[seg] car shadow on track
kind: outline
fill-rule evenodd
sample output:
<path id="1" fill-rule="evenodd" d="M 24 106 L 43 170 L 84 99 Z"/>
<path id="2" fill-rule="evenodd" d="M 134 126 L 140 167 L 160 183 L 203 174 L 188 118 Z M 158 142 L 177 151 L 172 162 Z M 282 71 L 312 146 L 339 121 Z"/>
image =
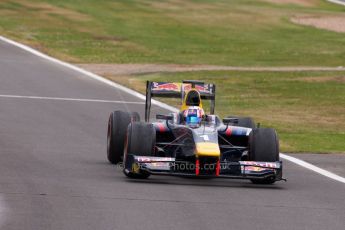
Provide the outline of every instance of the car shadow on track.
<path id="1" fill-rule="evenodd" d="M 116 167 L 116 171 L 115 176 L 116 180 L 120 180 L 126 183 L 132 183 L 143 184 L 175 186 L 177 185 L 184 186 L 209 187 L 220 187 L 237 188 L 241 189 L 246 188 L 260 189 L 264 189 L 277 190 L 286 189 L 285 184 L 287 183 L 283 181 L 276 182 L 275 184 L 267 185 L 253 184 L 250 180 L 236 179 L 212 178 L 203 178 L 175 176 L 161 176 L 153 175 L 146 179 L 135 179 L 127 178 L 122 172 L 122 168 L 117 166 Z M 114 174 L 112 174 L 109 177 L 110 180 L 114 180 Z M 108 165 L 113 167 L 113 165 L 109 164 Z M 104 162 L 102 163 L 99 164 L 105 164 Z"/>
<path id="2" fill-rule="evenodd" d="M 260 185 L 251 183 L 249 180 L 237 180 L 209 178 L 196 178 L 174 177 L 168 177 L 156 176 L 155 178 L 151 177 L 148 179 L 134 179 L 124 178 L 125 181 L 131 183 L 136 183 L 156 185 L 165 185 L 170 186 L 170 185 L 174 186 L 178 185 L 183 186 L 211 187 L 219 187 L 240 188 L 266 189 L 273 189 L 275 190 L 286 189 L 282 186 L 286 182 L 277 182 L 271 185 Z"/>

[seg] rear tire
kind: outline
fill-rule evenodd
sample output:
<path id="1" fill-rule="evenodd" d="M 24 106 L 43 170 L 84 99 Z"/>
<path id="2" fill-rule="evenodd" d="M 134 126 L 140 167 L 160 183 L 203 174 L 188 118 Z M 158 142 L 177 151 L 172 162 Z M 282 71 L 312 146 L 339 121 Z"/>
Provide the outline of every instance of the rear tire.
<path id="1" fill-rule="evenodd" d="M 279 140 L 275 130 L 271 128 L 257 128 L 253 129 L 249 136 L 249 160 L 254 161 L 270 162 L 274 162 L 279 161 Z M 272 184 L 275 182 L 275 178 L 273 176 L 272 178 L 260 179 L 251 179 L 252 182 L 256 184 Z"/>
<path id="2" fill-rule="evenodd" d="M 236 123 L 232 123 L 229 125 L 236 126 L 250 128 L 254 129 L 255 127 L 256 129 L 256 125 L 253 119 L 254 118 L 249 117 L 245 117 L 231 116 L 226 117 L 229 118 L 237 118 L 238 120 L 238 122 Z"/>
<path id="3" fill-rule="evenodd" d="M 140 117 L 138 113 L 134 112 L 130 113 L 122 111 L 115 111 L 110 114 L 108 123 L 107 142 L 107 157 L 109 162 L 113 164 L 117 164 L 122 162 L 123 153 L 124 147 L 124 143 L 128 125 L 134 121 L 140 121 Z"/>
<path id="4" fill-rule="evenodd" d="M 127 137 L 125 146 L 124 151 L 124 155 L 128 154 L 132 154 L 138 156 L 154 156 L 154 150 L 156 142 L 156 131 L 153 125 L 151 124 L 140 122 L 135 122 L 128 125 Z M 143 179 L 147 178 L 151 175 L 143 170 L 138 173 L 133 173 L 131 172 L 127 173 L 124 169 L 124 173 L 128 178 Z"/>

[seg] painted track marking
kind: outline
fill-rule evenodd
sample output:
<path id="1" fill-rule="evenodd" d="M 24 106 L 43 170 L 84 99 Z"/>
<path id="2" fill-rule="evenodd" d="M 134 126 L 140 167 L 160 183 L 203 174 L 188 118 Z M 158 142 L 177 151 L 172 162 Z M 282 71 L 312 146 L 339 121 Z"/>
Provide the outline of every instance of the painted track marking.
<path id="1" fill-rule="evenodd" d="M 113 82 L 95 74 L 70 64 L 49 56 L 38 51 L 28 46 L 19 43 L 4 37 L 0 35 L 0 40 L 13 45 L 26 51 L 37 56 L 47 60 L 83 74 L 84 75 L 104 83 L 115 88 L 137 97 L 145 101 L 145 96 L 135 91 Z M 342 177 L 313 165 L 297 158 L 289 156 L 285 154 L 281 154 L 281 158 L 292 162 L 298 165 L 318 173 L 322 175 L 335 180 L 342 183 L 345 183 L 345 178 Z M 160 107 L 168 110 L 173 112 L 180 111 L 173 107 L 161 102 L 152 99 L 152 103 Z"/>
<path id="2" fill-rule="evenodd" d="M 82 74 L 84 74 L 81 76 L 86 76 L 104 83 L 115 88 L 139 98 L 143 100 L 145 100 L 145 96 L 142 94 L 111 81 L 100 76 L 68 63 L 49 56 L 38 51 L 30 47 L 20 43 L 14 41 L 9 39 L 2 36 L 0 36 L 0 40 L 17 47 L 30 53 L 34 55 L 42 58 L 65 67 L 71 70 L 73 70 Z M 152 100 L 152 104 L 156 105 L 162 108 L 172 111 L 178 111 L 177 109 L 164 103 L 154 100 Z"/>
<path id="3" fill-rule="evenodd" d="M 290 161 L 298 165 L 308 169 L 315 172 L 339 182 L 345 183 L 345 178 L 331 172 L 323 169 L 307 162 L 297 158 L 284 154 L 280 153 L 280 158 Z"/>
<path id="4" fill-rule="evenodd" d="M 145 104 L 144 102 L 140 102 L 124 101 L 107 100 L 95 99 L 91 99 L 73 98 L 69 98 L 53 97 L 49 97 L 31 96 L 11 95 L 0 95 L 0 98 L 8 98 L 25 99 L 29 99 L 48 100 L 65 101 L 69 101 L 88 102 L 92 102 L 111 103 L 116 103 L 135 104 Z"/>
<path id="5" fill-rule="evenodd" d="M 345 7 L 345 1 L 343 0 L 326 0 L 329 2 L 337 4 L 344 5 Z"/>

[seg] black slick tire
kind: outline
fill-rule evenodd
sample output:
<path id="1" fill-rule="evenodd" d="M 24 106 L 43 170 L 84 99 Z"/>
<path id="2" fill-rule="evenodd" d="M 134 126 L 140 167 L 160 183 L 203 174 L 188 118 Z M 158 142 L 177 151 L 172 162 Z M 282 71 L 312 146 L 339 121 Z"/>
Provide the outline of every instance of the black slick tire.
<path id="1" fill-rule="evenodd" d="M 134 121 L 140 121 L 140 115 L 136 112 L 131 113 L 122 111 L 115 111 L 110 114 L 108 123 L 107 142 L 107 158 L 110 163 L 115 164 L 122 162 L 123 153 L 124 147 L 124 143 L 127 131 L 127 128 L 130 123 Z"/>
<path id="2" fill-rule="evenodd" d="M 279 161 L 279 140 L 275 130 L 271 128 L 257 128 L 253 129 L 249 136 L 249 159 L 252 161 L 270 162 L 274 162 Z M 263 179 L 251 179 L 252 182 L 256 184 L 273 184 L 276 178 L 270 177 Z"/>
<path id="3" fill-rule="evenodd" d="M 154 126 L 150 124 L 142 122 L 132 122 L 128 127 L 127 136 L 124 149 L 124 154 L 132 154 L 138 156 L 153 156 L 155 147 L 156 139 L 156 132 Z M 143 179 L 147 178 L 151 175 L 143 170 L 138 173 L 127 172 L 124 169 L 124 173 L 128 178 Z"/>

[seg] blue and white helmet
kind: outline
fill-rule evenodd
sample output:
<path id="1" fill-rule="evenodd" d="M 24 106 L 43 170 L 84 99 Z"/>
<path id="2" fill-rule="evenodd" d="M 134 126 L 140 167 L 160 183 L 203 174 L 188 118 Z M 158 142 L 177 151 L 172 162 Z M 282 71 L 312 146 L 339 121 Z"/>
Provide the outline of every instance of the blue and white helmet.
<path id="1" fill-rule="evenodd" d="M 205 115 L 205 113 L 203 109 L 201 107 L 197 106 L 191 106 L 187 108 L 189 109 L 184 110 L 183 114 L 185 123 L 188 125 L 196 125 L 200 124 L 200 123 Z"/>

